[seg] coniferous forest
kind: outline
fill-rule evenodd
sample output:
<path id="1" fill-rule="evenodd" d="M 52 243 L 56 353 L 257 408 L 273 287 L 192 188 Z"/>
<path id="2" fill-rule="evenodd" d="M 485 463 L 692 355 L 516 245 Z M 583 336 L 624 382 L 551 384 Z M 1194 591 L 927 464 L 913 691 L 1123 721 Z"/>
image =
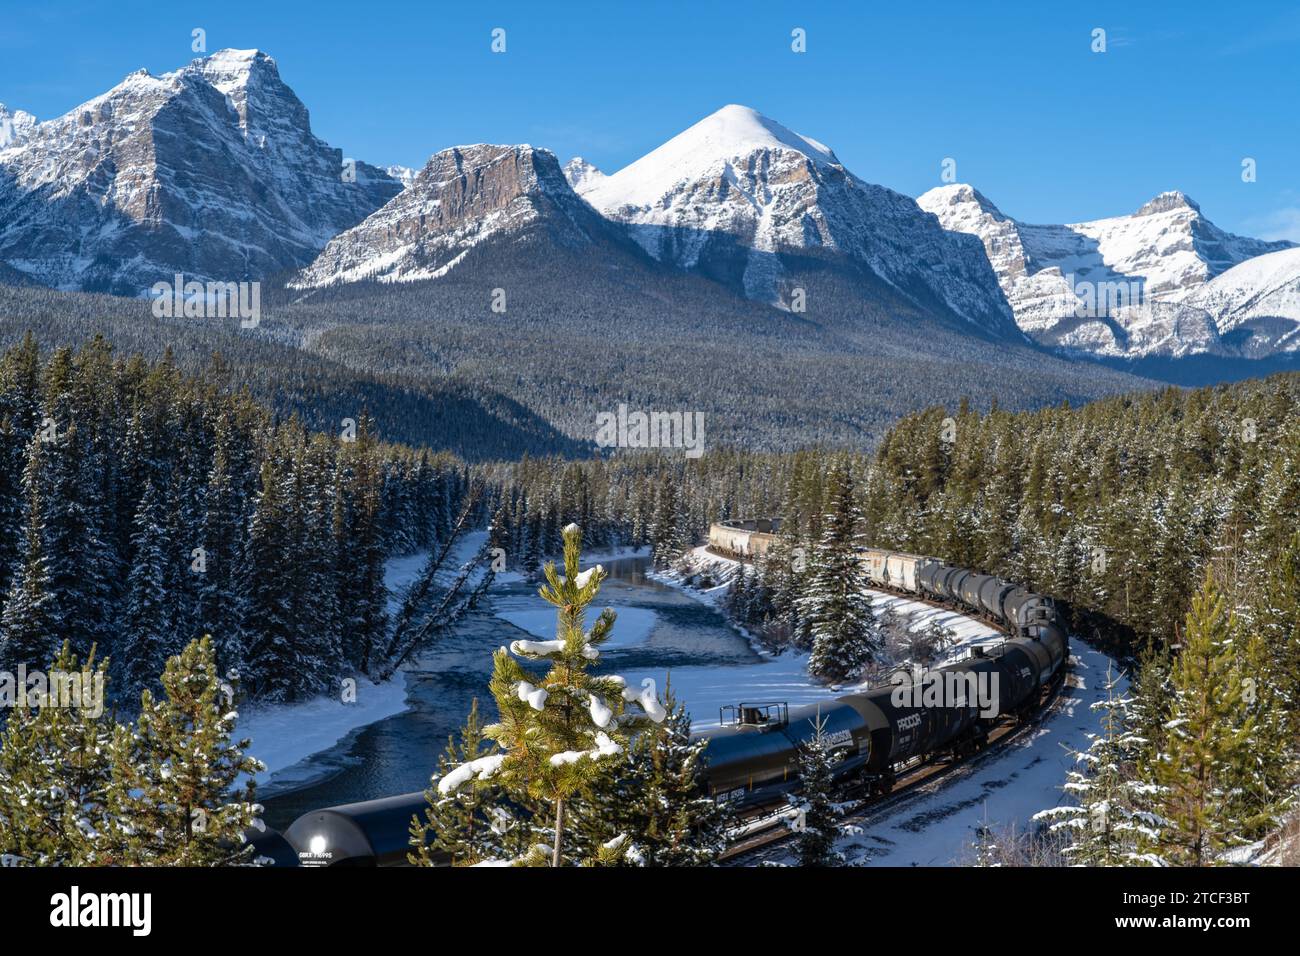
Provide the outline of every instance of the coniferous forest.
<path id="1" fill-rule="evenodd" d="M 16 928 L 264 946 L 367 945 L 416 913 L 456 945 L 530 947 L 543 938 L 638 947 L 689 912 L 689 939 L 717 931 L 731 950 L 793 918 L 806 934 L 846 925 L 878 948 L 903 928 L 923 956 L 965 938 L 1035 950 L 1096 930 L 1285 928 L 1291 894 L 1278 871 L 1300 865 L 1300 213 L 1294 97 L 1300 12 L 1281 0 L 1228 6 L 1090 4 L 1087 17 L 1015 4 L 566 4 L 396 4 L 375 15 L 348 3 L 92 4 L 53 0 L 6 10 L 0 30 L 0 894 Z"/>
<path id="2" fill-rule="evenodd" d="M 385 675 L 394 645 L 382 568 L 387 556 L 427 549 L 450 536 L 466 502 L 468 479 L 462 464 L 453 458 L 380 443 L 363 407 L 333 435 L 309 433 L 297 419 L 277 420 L 244 394 L 225 389 L 219 356 L 204 376 L 185 376 L 167 359 L 154 363 L 116 356 L 104 340 L 41 355 L 30 338 L 0 358 L 0 589 L 5 595 L 0 631 L 0 668 L 51 661 L 66 639 L 83 656 L 91 650 L 110 660 L 115 697 L 128 702 L 156 683 L 164 662 L 193 639 L 211 634 L 219 670 L 238 673 L 243 691 L 257 700 L 290 701 L 336 690 L 340 678 Z"/>
<path id="3" fill-rule="evenodd" d="M 4 519 L 0 667 L 95 655 L 123 712 L 148 715 L 168 661 L 204 635 L 213 673 L 233 676 L 244 699 L 280 704 L 332 693 L 348 678 L 389 679 L 414 653 L 437 653 L 437 638 L 476 603 L 492 580 L 489 563 L 533 577 L 575 525 L 588 547 L 646 546 L 657 568 L 672 569 L 715 520 L 758 514 L 782 519 L 778 547 L 734 578 L 723 610 L 770 648 L 810 651 L 809 672 L 833 684 L 881 660 L 883 637 L 855 584 L 853 549 L 864 543 L 928 554 L 1018 580 L 1063 602 L 1076 633 L 1110 652 L 1130 674 L 1130 690 L 1115 694 L 1087 764 L 1070 785 L 1080 799 L 1043 820 L 1064 859 L 1199 864 L 1274 829 L 1286 816 L 1296 781 L 1295 702 L 1300 695 L 1300 536 L 1293 521 L 1300 495 L 1300 375 L 1285 375 L 1193 391 L 1171 390 L 1029 412 L 932 409 L 902 418 L 870 454 L 817 448 L 786 454 L 719 448 L 696 460 L 660 453 L 468 463 L 451 454 L 384 442 L 363 408 L 330 435 L 278 417 L 223 381 L 219 355 L 204 375 L 184 375 L 170 361 L 118 356 L 104 340 L 42 353 L 29 338 L 0 358 L 0 512 Z M 684 714 L 670 704 L 669 724 L 642 734 L 630 726 L 617 746 L 629 752 L 616 771 L 495 795 L 510 777 L 475 786 L 470 803 L 431 792 L 429 817 L 413 822 L 414 860 L 473 862 L 510 847 L 524 859 L 534 837 L 569 833 L 553 860 L 629 861 L 605 844 L 620 837 L 609 821 L 626 818 L 638 856 L 715 860 L 720 827 L 692 798 L 699 758 Z M 441 774 L 494 753 L 501 728 L 472 713 Z M 429 553 L 418 582 L 403 595 L 390 594 L 383 577 L 388 558 Z M 609 797 L 651 785 L 685 815 L 674 820 Z M 1100 802 L 1120 815 L 1102 839 L 1080 821 Z M 499 713 L 525 671 L 510 670 L 493 683 Z M 488 529 L 484 546 L 452 558 L 469 529 Z M 699 837 L 658 843 L 648 835 L 670 825 Z M 806 833 L 806 853 L 833 862 L 836 852 Z M 23 721 L 9 729 L 15 742 L 36 731 Z M 826 813 L 813 793 L 810 820 Z M 589 693 L 610 697 L 600 677 Z M 1216 709 L 1195 709 L 1208 693 Z M 1212 783 L 1189 788 L 1189 774 Z"/>

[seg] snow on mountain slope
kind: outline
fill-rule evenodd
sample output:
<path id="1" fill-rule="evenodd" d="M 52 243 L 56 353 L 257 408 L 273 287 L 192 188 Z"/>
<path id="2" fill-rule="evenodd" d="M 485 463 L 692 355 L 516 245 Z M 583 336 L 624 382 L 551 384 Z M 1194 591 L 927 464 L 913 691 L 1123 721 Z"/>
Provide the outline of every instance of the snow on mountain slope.
<path id="1" fill-rule="evenodd" d="M 1203 310 L 1212 317 L 1221 335 L 1231 338 L 1242 338 L 1241 347 L 1250 354 L 1272 351 L 1294 351 L 1300 348 L 1300 248 L 1290 248 L 1249 259 L 1218 275 L 1186 298 L 1182 304 L 1189 309 Z"/>
<path id="2" fill-rule="evenodd" d="M 474 145 L 437 152 L 403 192 L 355 227 L 332 239 L 312 264 L 300 272 L 291 283 L 297 289 L 367 280 L 406 282 L 439 278 L 457 265 L 472 248 L 492 238 L 513 239 L 542 228 L 550 242 L 575 249 L 587 244 L 605 227 L 597 215 L 573 193 L 552 153 L 529 146 Z"/>
<path id="3" fill-rule="evenodd" d="M 108 91 L 60 117 L 35 125 L 16 147 L 0 151 L 0 207 L 7 211 L 0 228 L 0 257 L 38 282 L 59 288 L 136 294 L 180 271 L 189 279 L 231 281 L 255 278 L 307 263 L 332 236 L 361 220 L 401 188 L 388 174 L 362 163 L 345 163 L 341 153 L 312 135 L 307 109 L 281 79 L 274 60 L 257 50 L 223 50 L 159 77 L 140 69 Z"/>
<path id="4" fill-rule="evenodd" d="M 1160 194 L 1131 215 L 1064 225 L 1029 225 L 1008 217 L 970 185 L 956 184 L 932 189 L 917 200 L 920 206 L 938 217 L 944 228 L 979 237 L 1021 329 L 1050 344 L 1113 355 L 1178 355 L 1201 351 L 1226 352 L 1205 313 L 1174 307 L 1216 276 L 1249 259 L 1289 246 L 1228 234 L 1205 218 L 1196 204 L 1179 191 Z"/>
<path id="5" fill-rule="evenodd" d="M 978 245 L 943 229 L 910 198 L 859 179 L 843 167 L 831 149 L 744 106 L 732 105 L 722 108 L 618 172 L 583 187 L 582 197 L 608 218 L 625 224 L 632 238 L 657 260 L 712 275 L 730 275 L 749 298 L 778 302 L 793 257 L 847 258 L 865 267 L 908 297 L 941 307 L 992 333 L 1016 335 L 1011 312 Z"/>
<path id="6" fill-rule="evenodd" d="M 580 195 L 596 186 L 606 178 L 605 174 L 595 166 L 581 157 L 573 157 L 563 168 L 564 176 L 572 188 Z"/>
<path id="7" fill-rule="evenodd" d="M 0 150 L 13 146 L 19 145 L 29 137 L 32 129 L 37 125 L 36 119 L 33 115 L 22 110 L 11 110 L 0 102 Z"/>
<path id="8" fill-rule="evenodd" d="M 419 171 L 410 167 L 395 164 L 384 167 L 384 171 L 387 175 L 401 183 L 402 188 L 409 186 L 416 176 Z"/>

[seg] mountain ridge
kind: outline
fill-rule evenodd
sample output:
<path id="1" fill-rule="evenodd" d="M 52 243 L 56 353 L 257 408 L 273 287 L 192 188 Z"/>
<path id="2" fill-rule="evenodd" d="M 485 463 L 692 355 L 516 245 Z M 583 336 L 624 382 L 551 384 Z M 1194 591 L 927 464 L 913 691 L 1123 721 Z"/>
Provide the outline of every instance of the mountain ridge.
<path id="1" fill-rule="evenodd" d="M 56 118 L 35 125 L 15 147 L 0 152 L 0 206 L 7 210 L 0 228 L 0 259 L 43 285 L 64 289 L 136 295 L 177 272 L 198 280 L 236 281 L 259 278 L 307 262 L 330 237 L 364 217 L 401 189 L 399 183 L 373 166 L 344 162 L 342 154 L 311 133 L 308 110 L 281 79 L 274 59 L 257 50 L 223 50 L 158 77 L 139 69 L 108 90 Z"/>

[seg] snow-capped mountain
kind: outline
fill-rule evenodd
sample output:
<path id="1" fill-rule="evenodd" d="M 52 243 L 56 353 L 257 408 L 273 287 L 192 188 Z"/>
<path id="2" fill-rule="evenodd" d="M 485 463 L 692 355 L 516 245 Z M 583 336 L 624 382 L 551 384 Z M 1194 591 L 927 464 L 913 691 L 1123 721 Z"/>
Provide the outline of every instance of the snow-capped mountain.
<path id="1" fill-rule="evenodd" d="M 1274 352 L 1300 350 L 1300 248 L 1288 248 L 1249 259 L 1218 275 L 1185 298 L 1181 304 L 1185 311 L 1200 310 L 1212 319 L 1220 335 L 1242 353 L 1254 358 Z"/>
<path id="2" fill-rule="evenodd" d="M 1063 225 L 1030 225 L 1011 219 L 970 185 L 958 184 L 933 188 L 918 199 L 919 206 L 937 216 L 944 228 L 979 237 L 1021 329 L 1045 343 L 1111 355 L 1179 355 L 1195 352 L 1231 352 L 1231 347 L 1219 341 L 1221 329 L 1198 308 L 1177 307 L 1217 276 L 1250 259 L 1291 246 L 1286 242 L 1271 242 L 1228 234 L 1204 217 L 1198 205 L 1179 191 L 1162 193 L 1130 215 Z"/>
<path id="3" fill-rule="evenodd" d="M 563 168 L 564 176 L 572 188 L 580 194 L 594 187 L 606 178 L 604 173 L 595 166 L 581 157 L 573 157 Z"/>
<path id="4" fill-rule="evenodd" d="M 29 137 L 32 129 L 38 124 L 35 116 L 22 110 L 11 110 L 0 102 L 0 150 L 13 146 L 19 145 Z"/>
<path id="5" fill-rule="evenodd" d="M 439 278 L 457 266 L 472 249 L 490 240 L 517 240 L 543 233 L 549 243 L 573 249 L 587 245 L 608 227 L 570 188 L 553 153 L 526 145 L 476 145 L 447 149 L 434 155 L 403 192 L 355 227 L 333 238 L 310 266 L 301 271 L 290 284 L 300 289 L 360 281 L 409 282 Z"/>
<path id="6" fill-rule="evenodd" d="M 384 172 L 391 177 L 399 182 L 403 188 L 410 185 L 419 171 L 410 167 L 395 164 L 384 167 Z"/>
<path id="7" fill-rule="evenodd" d="M 188 279 L 230 281 L 256 278 L 305 264 L 337 233 L 363 219 L 399 191 L 400 183 L 376 168 L 350 160 L 312 134 L 307 109 L 281 79 L 274 60 L 257 50 L 223 50 L 159 77 L 137 70 L 109 91 L 57 118 L 32 126 L 15 147 L 0 151 L 0 258 L 41 284 L 62 288 L 136 294 L 180 272 Z"/>
<path id="8" fill-rule="evenodd" d="M 912 301 L 947 311 L 987 331 L 1018 337 L 1010 310 L 979 244 L 943 229 L 910 198 L 864 181 L 847 170 L 828 146 L 794 132 L 748 107 L 732 105 L 722 108 L 615 174 L 583 180 L 581 196 L 606 217 L 624 224 L 632 238 L 657 260 L 728 280 L 752 299 L 780 303 L 796 260 L 818 259 L 863 266 Z"/>

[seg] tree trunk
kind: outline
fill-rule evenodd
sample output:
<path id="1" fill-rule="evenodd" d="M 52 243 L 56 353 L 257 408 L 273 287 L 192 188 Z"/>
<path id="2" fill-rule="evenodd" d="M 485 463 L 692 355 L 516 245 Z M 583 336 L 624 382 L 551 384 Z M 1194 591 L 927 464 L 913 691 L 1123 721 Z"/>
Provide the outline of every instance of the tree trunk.
<path id="1" fill-rule="evenodd" d="M 552 867 L 560 867 L 564 817 L 564 802 L 562 798 L 556 800 L 555 832 L 552 859 Z"/>

